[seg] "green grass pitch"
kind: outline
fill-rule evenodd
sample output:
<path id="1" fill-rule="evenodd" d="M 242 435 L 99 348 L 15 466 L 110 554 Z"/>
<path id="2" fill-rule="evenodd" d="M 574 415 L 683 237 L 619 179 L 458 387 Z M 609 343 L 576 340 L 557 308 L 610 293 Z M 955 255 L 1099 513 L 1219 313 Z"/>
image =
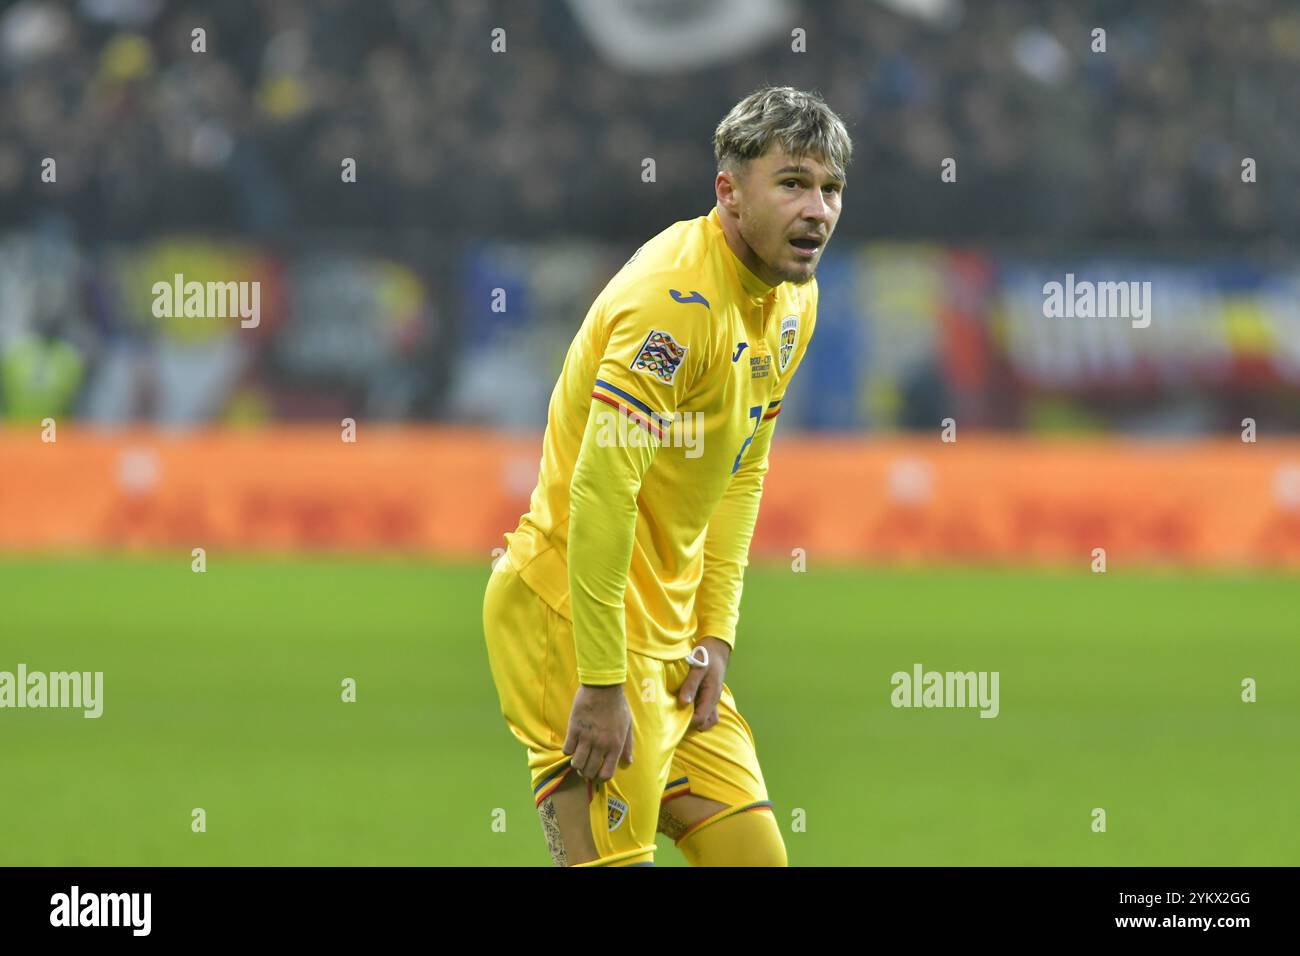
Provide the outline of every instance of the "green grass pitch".
<path id="1" fill-rule="evenodd" d="M 789 568 L 755 565 L 748 574 L 739 639 L 728 681 L 752 727 L 793 865 L 1300 865 L 1296 797 L 1300 792 L 1300 580 L 1286 576 L 946 569 Z M 231 558 L 211 553 L 206 574 L 191 573 L 189 558 L 0 559 L 0 669 L 104 671 L 104 715 L 96 721 L 67 710 L 0 710 L 0 865 L 545 865 L 549 862 L 532 804 L 523 752 L 503 726 L 488 672 L 480 624 L 488 567 L 399 560 Z M 1000 672 L 1000 716 L 982 720 L 973 709 L 894 709 L 889 676 L 919 662 L 927 669 Z M 683 865 L 679 853 L 661 838 L 660 864 Z M 345 677 L 357 680 L 357 703 L 339 700 Z M 207 832 L 191 832 L 191 809 L 206 810 Z M 1241 701 L 1241 681 L 1258 682 L 1258 702 Z M 1106 810 L 1107 832 L 1092 832 L 1092 809 Z"/>

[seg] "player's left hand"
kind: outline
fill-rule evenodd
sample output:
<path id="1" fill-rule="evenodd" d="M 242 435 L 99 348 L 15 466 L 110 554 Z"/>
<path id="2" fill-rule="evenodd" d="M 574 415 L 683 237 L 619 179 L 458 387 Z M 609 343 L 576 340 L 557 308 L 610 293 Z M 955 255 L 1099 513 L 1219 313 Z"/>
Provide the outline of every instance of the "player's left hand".
<path id="1" fill-rule="evenodd" d="M 704 637 L 696 645 L 707 648 L 709 663 L 707 667 L 692 667 L 678 693 L 679 702 L 685 705 L 694 704 L 694 713 L 690 725 L 692 729 L 703 731 L 717 724 L 719 720 L 717 707 L 722 691 L 731 649 L 730 645 L 716 637 Z"/>

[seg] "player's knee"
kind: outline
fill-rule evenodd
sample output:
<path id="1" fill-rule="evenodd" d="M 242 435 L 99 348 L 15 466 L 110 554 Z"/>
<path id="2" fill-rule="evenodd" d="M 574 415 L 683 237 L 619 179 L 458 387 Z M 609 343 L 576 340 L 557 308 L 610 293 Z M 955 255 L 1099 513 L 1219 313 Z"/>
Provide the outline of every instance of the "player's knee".
<path id="1" fill-rule="evenodd" d="M 718 820 L 704 823 L 681 839 L 678 845 L 691 866 L 784 867 L 788 865 L 788 858 L 778 824 L 770 809 L 761 808 L 736 813 Z"/>

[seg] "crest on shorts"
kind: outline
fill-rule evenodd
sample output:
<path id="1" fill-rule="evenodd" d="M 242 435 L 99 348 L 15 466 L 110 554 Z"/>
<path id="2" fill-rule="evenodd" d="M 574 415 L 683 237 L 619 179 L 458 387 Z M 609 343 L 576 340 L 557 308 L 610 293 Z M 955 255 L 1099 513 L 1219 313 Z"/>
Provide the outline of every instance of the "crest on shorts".
<path id="1" fill-rule="evenodd" d="M 667 331 L 651 330 L 636 357 L 631 364 L 630 368 L 653 376 L 665 384 L 672 384 L 678 369 L 681 365 L 689 346 L 679 345 Z"/>
<path id="2" fill-rule="evenodd" d="M 779 357 L 780 371 L 784 372 L 788 366 L 798 341 L 799 321 L 798 315 L 789 315 L 782 320 L 779 350 Z"/>
<path id="3" fill-rule="evenodd" d="M 611 832 L 617 829 L 625 819 L 628 811 L 628 807 L 627 803 L 610 795 L 607 799 L 608 829 Z"/>

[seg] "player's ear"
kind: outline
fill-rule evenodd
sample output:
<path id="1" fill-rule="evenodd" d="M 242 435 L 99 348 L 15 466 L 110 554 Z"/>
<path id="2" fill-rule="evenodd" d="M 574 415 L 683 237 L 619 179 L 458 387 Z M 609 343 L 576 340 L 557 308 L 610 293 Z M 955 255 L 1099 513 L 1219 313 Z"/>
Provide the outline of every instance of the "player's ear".
<path id="1" fill-rule="evenodd" d="M 735 174 L 727 169 L 720 169 L 717 174 L 715 181 L 715 190 L 718 202 L 726 211 L 733 214 L 737 213 L 738 193 L 738 186 Z"/>

